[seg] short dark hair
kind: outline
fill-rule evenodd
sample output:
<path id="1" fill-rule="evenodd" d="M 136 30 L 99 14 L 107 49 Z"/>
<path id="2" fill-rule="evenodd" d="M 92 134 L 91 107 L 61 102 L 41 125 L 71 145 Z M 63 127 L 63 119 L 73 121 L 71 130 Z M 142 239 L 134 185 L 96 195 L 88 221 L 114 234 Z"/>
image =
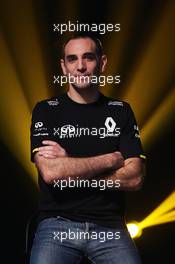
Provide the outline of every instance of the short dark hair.
<path id="1" fill-rule="evenodd" d="M 81 33 L 79 32 L 69 36 L 64 42 L 62 46 L 62 51 L 61 55 L 64 60 L 65 54 L 65 47 L 68 43 L 69 41 L 74 39 L 89 38 L 94 41 L 94 42 L 96 45 L 96 53 L 98 58 L 99 58 L 104 54 L 103 47 L 103 46 L 100 40 L 92 34 L 88 33 L 81 32 Z"/>

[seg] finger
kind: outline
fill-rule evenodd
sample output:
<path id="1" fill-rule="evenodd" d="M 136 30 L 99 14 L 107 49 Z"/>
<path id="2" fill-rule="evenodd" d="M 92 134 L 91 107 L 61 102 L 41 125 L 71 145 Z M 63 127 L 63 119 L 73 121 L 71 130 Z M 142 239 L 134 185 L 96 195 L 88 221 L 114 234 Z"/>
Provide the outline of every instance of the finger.
<path id="1" fill-rule="evenodd" d="M 44 155 L 46 154 L 51 155 L 55 155 L 57 154 L 52 151 L 39 151 L 39 154 Z"/>
<path id="2" fill-rule="evenodd" d="M 59 153 L 63 154 L 67 154 L 65 150 L 66 149 L 62 149 L 58 151 L 60 152 Z"/>
<path id="3" fill-rule="evenodd" d="M 39 153 L 38 151 L 38 155 L 43 157 L 46 158 L 54 158 L 54 159 L 58 157 L 58 155 L 53 155 L 46 153 Z"/>
<path id="4" fill-rule="evenodd" d="M 65 153 L 66 152 L 63 148 L 59 147 L 55 146 L 57 147 L 53 146 L 41 146 L 43 147 L 39 147 L 38 150 L 39 151 L 52 151 L 61 153 Z"/>
<path id="5" fill-rule="evenodd" d="M 38 150 L 41 151 L 52 151 L 59 154 L 66 154 L 66 153 L 65 149 L 61 148 L 59 148 L 52 146 L 45 146 L 43 147 L 39 147 Z"/>
<path id="6" fill-rule="evenodd" d="M 45 140 L 41 142 L 43 143 L 41 144 L 54 146 L 59 145 L 61 147 L 57 142 L 49 140 Z"/>
<path id="7" fill-rule="evenodd" d="M 52 150 L 55 148 L 52 146 L 41 146 L 43 147 L 39 147 L 38 150 L 41 151 L 46 151 L 49 150 L 47 151 Z"/>
<path id="8" fill-rule="evenodd" d="M 66 155 L 66 152 L 64 150 L 60 149 L 56 149 L 52 147 L 42 147 L 38 148 L 39 153 L 51 153 L 55 155 L 59 155 L 57 156 L 62 155 Z"/>
<path id="9" fill-rule="evenodd" d="M 50 155 L 46 154 L 42 156 L 45 158 L 52 159 L 58 158 L 54 155 Z"/>

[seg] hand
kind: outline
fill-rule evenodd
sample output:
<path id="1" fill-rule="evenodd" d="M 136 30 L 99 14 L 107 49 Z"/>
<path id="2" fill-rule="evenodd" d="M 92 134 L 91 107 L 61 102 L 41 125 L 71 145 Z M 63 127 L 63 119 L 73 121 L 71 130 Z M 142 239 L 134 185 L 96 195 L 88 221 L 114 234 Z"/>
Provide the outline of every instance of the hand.
<path id="1" fill-rule="evenodd" d="M 114 169 L 118 169 L 124 166 L 124 158 L 121 153 L 122 152 L 117 151 L 112 153 L 113 159 L 113 163 Z"/>
<path id="2" fill-rule="evenodd" d="M 60 157 L 68 157 L 68 154 L 67 154 L 65 149 L 58 144 L 57 142 L 49 140 L 46 140 L 42 141 L 42 143 L 43 145 L 47 145 L 48 146 L 44 146 L 38 148 L 38 153 L 39 155 L 44 157 L 47 158 L 52 159 Z"/>

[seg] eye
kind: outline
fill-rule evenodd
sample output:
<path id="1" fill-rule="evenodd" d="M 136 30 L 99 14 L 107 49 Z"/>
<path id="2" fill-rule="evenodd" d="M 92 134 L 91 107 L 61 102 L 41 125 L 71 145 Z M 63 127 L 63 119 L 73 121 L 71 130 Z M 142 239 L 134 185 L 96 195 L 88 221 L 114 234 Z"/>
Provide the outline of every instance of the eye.
<path id="1" fill-rule="evenodd" d="M 78 58 L 76 56 L 70 55 L 72 56 L 67 56 L 67 58 L 66 58 L 68 62 L 73 62 Z"/>
<path id="2" fill-rule="evenodd" d="M 91 53 L 88 53 L 84 55 L 84 58 L 88 60 L 88 61 L 92 61 L 95 60 L 96 56 L 95 58 L 95 54 Z"/>

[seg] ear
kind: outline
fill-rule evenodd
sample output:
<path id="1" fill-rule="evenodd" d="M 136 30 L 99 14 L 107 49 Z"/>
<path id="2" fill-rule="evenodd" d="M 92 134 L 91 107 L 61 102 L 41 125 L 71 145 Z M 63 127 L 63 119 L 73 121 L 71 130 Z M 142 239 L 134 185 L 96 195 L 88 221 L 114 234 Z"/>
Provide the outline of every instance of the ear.
<path id="1" fill-rule="evenodd" d="M 62 70 L 64 75 L 68 74 L 67 73 L 65 66 L 65 62 L 64 59 L 61 59 L 60 62 Z"/>
<path id="2" fill-rule="evenodd" d="M 105 71 L 107 63 L 107 56 L 106 55 L 102 55 L 101 60 L 100 58 L 101 62 L 100 60 L 101 70 L 102 73 Z"/>

